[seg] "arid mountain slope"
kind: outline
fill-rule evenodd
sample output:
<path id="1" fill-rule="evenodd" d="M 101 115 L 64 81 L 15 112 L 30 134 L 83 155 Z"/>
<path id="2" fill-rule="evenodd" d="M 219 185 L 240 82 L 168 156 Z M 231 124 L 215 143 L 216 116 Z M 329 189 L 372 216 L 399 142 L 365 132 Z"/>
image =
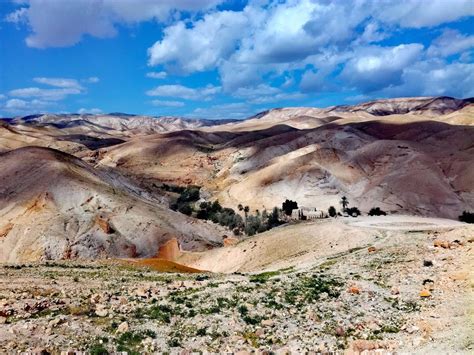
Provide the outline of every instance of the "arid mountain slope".
<path id="1" fill-rule="evenodd" d="M 109 114 L 48 114 L 20 117 L 10 120 L 10 124 L 24 124 L 46 126 L 52 126 L 70 131 L 76 130 L 78 132 L 84 133 L 84 129 L 93 131 L 97 134 L 103 133 L 127 136 L 132 136 L 138 134 L 146 134 L 173 131 L 187 129 L 194 129 L 207 126 L 212 126 L 230 122 L 233 120 L 225 120 L 186 119 L 179 117 L 167 116 L 157 117 L 134 115 L 119 113 L 113 113 Z"/>
<path id="2" fill-rule="evenodd" d="M 392 213 L 455 218 L 464 210 L 472 210 L 474 205 L 474 106 L 470 101 L 447 98 L 414 98 L 385 100 L 360 105 L 326 108 L 288 108 L 271 110 L 244 121 L 208 126 L 210 121 L 181 121 L 175 118 L 154 118 L 121 114 L 99 115 L 37 115 L 0 122 L 0 261 L 45 258 L 124 256 L 153 256 L 164 242 L 176 236 L 185 250 L 201 250 L 221 243 L 224 230 L 169 210 L 166 198 L 155 191 L 160 183 L 203 186 L 201 198 L 220 200 L 223 205 L 235 208 L 240 203 L 261 210 L 279 206 L 286 198 L 296 200 L 299 205 L 325 211 L 332 205 L 339 209 L 339 200 L 344 195 L 364 212 L 375 206 Z"/>
<path id="3" fill-rule="evenodd" d="M 93 258 L 113 256 L 130 257 L 155 255 L 162 243 L 176 236 L 181 243 L 183 248 L 201 250 L 210 246 L 219 245 L 222 241 L 222 234 L 216 226 L 192 219 L 168 209 L 158 197 L 149 195 L 127 179 L 110 170 L 96 170 L 77 158 L 55 150 L 36 147 L 27 147 L 1 154 L 0 189 L 0 262 L 66 258 Z"/>
<path id="4" fill-rule="evenodd" d="M 301 206 L 314 207 L 325 210 L 331 205 L 337 206 L 341 196 L 346 194 L 353 205 L 357 205 L 366 212 L 375 205 L 389 211 L 454 218 L 474 204 L 474 127 L 454 125 L 433 121 L 398 122 L 389 117 L 355 123 L 338 120 L 310 129 L 299 129 L 282 125 L 256 131 L 212 132 L 184 131 L 161 135 L 152 135 L 102 150 L 100 164 L 116 167 L 130 174 L 173 183 L 203 185 L 214 198 L 218 198 L 227 205 L 234 207 L 239 203 L 247 204 L 256 209 L 271 208 L 287 198 L 296 199 Z"/>

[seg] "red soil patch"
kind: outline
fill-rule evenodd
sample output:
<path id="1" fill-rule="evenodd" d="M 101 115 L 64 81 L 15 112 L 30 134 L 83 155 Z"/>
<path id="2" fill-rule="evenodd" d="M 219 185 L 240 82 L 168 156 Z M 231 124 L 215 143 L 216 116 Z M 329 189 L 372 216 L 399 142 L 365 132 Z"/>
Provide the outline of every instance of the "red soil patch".
<path id="1" fill-rule="evenodd" d="M 146 267 L 156 271 L 164 272 L 183 273 L 201 273 L 206 271 L 201 270 L 190 267 L 168 260 L 157 258 L 146 258 L 144 259 L 121 259 L 120 261 L 132 266 L 141 267 Z"/>
<path id="2" fill-rule="evenodd" d="M 174 261 L 181 255 L 181 250 L 177 239 L 176 238 L 172 238 L 159 247 L 159 249 L 157 253 L 156 258 Z"/>

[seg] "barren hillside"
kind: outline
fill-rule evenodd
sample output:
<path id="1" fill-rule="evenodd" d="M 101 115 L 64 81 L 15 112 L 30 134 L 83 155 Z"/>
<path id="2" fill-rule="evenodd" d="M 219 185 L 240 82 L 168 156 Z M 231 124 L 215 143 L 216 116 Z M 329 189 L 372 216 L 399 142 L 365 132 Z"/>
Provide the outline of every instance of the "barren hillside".
<path id="1" fill-rule="evenodd" d="M 474 204 L 474 162 L 473 158 L 474 140 L 472 106 L 468 101 L 456 100 L 450 103 L 442 98 L 406 101 L 401 99 L 359 106 L 329 109 L 291 109 L 273 110 L 240 123 L 233 123 L 199 131 L 184 131 L 130 139 L 127 143 L 101 149 L 99 164 L 115 167 L 132 175 L 174 183 L 203 185 L 211 195 L 233 208 L 240 203 L 247 204 L 256 209 L 271 208 L 287 198 L 296 199 L 301 205 L 325 210 L 331 205 L 337 205 L 342 194 L 348 196 L 352 204 L 360 206 L 365 212 L 375 205 L 392 212 L 454 218 Z M 374 108 L 392 110 L 398 114 L 377 116 L 370 113 Z M 404 110 L 409 110 L 408 114 L 399 114 Z M 333 116 L 336 109 L 340 116 Z M 422 111 L 420 107 L 425 107 L 428 111 Z M 450 113 L 438 115 L 441 111 Z"/>
<path id="2" fill-rule="evenodd" d="M 175 237 L 180 241 L 184 249 L 199 249 L 220 245 L 222 241 L 222 233 L 215 225 L 205 224 L 168 209 L 166 202 L 158 196 L 149 195 L 127 179 L 110 170 L 96 170 L 77 158 L 55 150 L 30 146 L 1 154 L 0 189 L 0 262 L 16 262 L 47 259 L 92 258 L 117 256 L 126 257 L 154 256 L 163 242 Z"/>

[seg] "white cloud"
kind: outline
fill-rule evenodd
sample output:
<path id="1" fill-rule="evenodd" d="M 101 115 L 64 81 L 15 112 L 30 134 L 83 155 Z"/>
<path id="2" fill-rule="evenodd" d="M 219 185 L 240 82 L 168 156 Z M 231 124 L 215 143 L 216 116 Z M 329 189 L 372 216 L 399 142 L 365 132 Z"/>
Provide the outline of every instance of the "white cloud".
<path id="1" fill-rule="evenodd" d="M 5 16 L 5 21 L 8 22 L 16 24 L 20 24 L 26 22 L 27 22 L 27 8 L 20 8 L 10 13 Z"/>
<path id="2" fill-rule="evenodd" d="M 474 47 L 474 35 L 468 36 L 463 35 L 458 31 L 450 29 L 446 29 L 438 38 L 433 41 L 431 45 L 428 49 L 428 55 L 433 56 L 439 56 L 446 57 L 454 54 L 461 53 L 465 51 L 469 50 Z"/>
<path id="3" fill-rule="evenodd" d="M 6 96 L 2 94 L 0 94 L 0 100 L 6 99 Z"/>
<path id="4" fill-rule="evenodd" d="M 174 107 L 181 107 L 185 106 L 184 102 L 178 101 L 160 100 L 152 100 L 151 103 L 155 106 Z"/>
<path id="5" fill-rule="evenodd" d="M 146 75 L 146 77 L 156 79 L 163 79 L 167 77 L 167 73 L 163 71 L 159 72 L 148 72 Z"/>
<path id="6" fill-rule="evenodd" d="M 296 92 L 284 92 L 279 88 L 271 86 L 264 84 L 260 84 L 252 87 L 241 87 L 231 94 L 236 98 L 245 99 L 247 103 L 254 104 L 262 104 L 276 102 L 280 101 L 300 99 L 306 95 Z"/>
<path id="7" fill-rule="evenodd" d="M 474 15 L 474 8 L 472 0 L 431 0 L 428 2 L 420 0 L 407 0 L 403 1 L 387 1 L 383 3 L 377 2 L 372 2 L 379 8 L 376 11 L 376 17 L 380 20 L 389 23 L 397 24 L 402 27 L 417 28 L 430 27 L 457 20 L 463 17 Z"/>
<path id="8" fill-rule="evenodd" d="M 8 99 L 2 107 L 5 111 L 14 114 L 20 114 L 37 113 L 55 105 L 53 103 L 36 99 L 30 101 L 19 99 Z"/>
<path id="9" fill-rule="evenodd" d="M 241 102 L 237 103 L 231 103 L 225 104 L 213 105 L 209 107 L 195 109 L 191 114 L 187 115 L 189 117 L 194 117 L 212 119 L 230 119 L 245 118 L 251 116 L 254 112 L 251 107 L 251 106 L 246 103 Z"/>
<path id="10" fill-rule="evenodd" d="M 83 93 L 82 89 L 74 88 L 46 89 L 35 87 L 28 87 L 19 89 L 11 90 L 8 94 L 13 97 L 28 98 L 37 98 L 45 100 L 56 101 L 61 100 L 65 98 L 69 95 L 75 95 Z"/>
<path id="11" fill-rule="evenodd" d="M 159 21 L 166 21 L 178 11 L 189 11 L 194 12 L 210 8 L 218 4 L 222 0 L 162 0 L 158 1 L 152 0 L 79 0 L 69 1 L 47 0 L 27 0 L 24 6 L 7 15 L 6 20 L 18 24 L 26 21 L 32 32 L 26 39 L 27 46 L 39 48 L 71 46 L 79 42 L 84 35 L 89 35 L 100 38 L 107 38 L 115 36 L 117 32 L 115 25 L 121 23 L 130 24 L 155 19 Z"/>
<path id="12" fill-rule="evenodd" d="M 32 79 L 37 83 L 54 87 L 52 88 L 47 88 L 31 87 L 15 89 L 8 92 L 8 95 L 12 97 L 23 98 L 35 98 L 40 100 L 53 101 L 59 101 L 64 99 L 68 96 L 82 94 L 86 92 L 86 88 L 81 85 L 76 79 L 66 78 L 44 77 L 36 77 Z M 95 84 L 99 79 L 95 77 L 91 77 L 82 81 Z"/>
<path id="13" fill-rule="evenodd" d="M 79 84 L 77 80 L 74 79 L 60 78 L 37 77 L 32 80 L 38 83 L 39 83 L 56 87 L 65 88 L 72 88 L 80 90 L 83 90 L 83 87 Z"/>
<path id="14" fill-rule="evenodd" d="M 101 80 L 97 77 L 90 77 L 86 79 L 81 80 L 84 82 L 87 83 L 97 83 Z"/>
<path id="15" fill-rule="evenodd" d="M 223 11 L 210 13 L 195 21 L 181 21 L 165 28 L 163 37 L 149 49 L 149 65 L 168 65 L 172 70 L 186 74 L 201 71 L 217 69 L 225 92 L 231 93 L 239 88 L 258 85 L 268 73 L 286 73 L 296 69 L 305 69 L 301 88 L 306 91 L 328 90 L 333 88 L 326 79 L 338 66 L 344 68 L 345 63 L 349 60 L 344 73 L 354 72 L 360 79 L 368 79 L 367 85 L 362 85 L 364 90 L 377 90 L 388 84 L 391 78 L 397 86 L 405 66 L 412 65 L 423 56 L 423 47 L 419 44 L 399 45 L 364 54 L 370 45 L 391 36 L 401 27 L 417 28 L 437 26 L 474 14 L 474 7 L 471 0 L 434 0 L 428 5 L 422 0 L 390 1 L 375 2 L 371 0 L 343 1 L 288 0 L 284 1 L 252 1 L 241 11 Z M 339 78 L 354 84 L 348 74 Z M 313 64 L 315 69 L 308 69 L 307 64 Z M 467 45 L 469 38 L 462 45 Z"/>
<path id="16" fill-rule="evenodd" d="M 187 100 L 207 100 L 219 93 L 221 91 L 221 87 L 210 85 L 200 88 L 192 88 L 180 85 L 162 85 L 156 87 L 153 89 L 146 92 L 146 94 L 150 96 L 171 97 L 179 98 Z"/>
<path id="17" fill-rule="evenodd" d="M 184 72 L 193 72 L 206 70 L 218 64 L 218 62 L 227 57 L 234 52 L 236 46 L 236 42 L 241 36 L 248 22 L 248 18 L 242 12 L 223 11 L 205 15 L 203 19 L 195 22 L 191 28 L 187 28 L 186 22 L 179 22 L 165 29 L 163 39 L 155 43 L 148 51 L 150 65 L 167 64 L 174 65 Z"/>
<path id="18" fill-rule="evenodd" d="M 359 89 L 366 93 L 379 90 L 390 85 L 396 85 L 400 84 L 404 70 L 415 62 L 421 57 L 424 47 L 420 44 L 403 44 L 398 46 L 390 47 L 371 46 L 358 48 L 353 56 L 346 64 L 340 76 L 343 80 L 354 88 Z"/>
<path id="19" fill-rule="evenodd" d="M 79 115 L 80 114 L 99 114 L 104 112 L 101 109 L 97 108 L 92 108 L 88 109 L 84 108 L 82 108 L 78 110 Z"/>
<path id="20" fill-rule="evenodd" d="M 404 71 L 400 84 L 387 87 L 381 91 L 386 96 L 431 96 L 446 95 L 465 98 L 474 96 L 474 87 L 472 84 L 474 81 L 474 63 L 458 63 L 446 64 L 443 62 L 429 60 L 427 61 L 422 61 Z"/>

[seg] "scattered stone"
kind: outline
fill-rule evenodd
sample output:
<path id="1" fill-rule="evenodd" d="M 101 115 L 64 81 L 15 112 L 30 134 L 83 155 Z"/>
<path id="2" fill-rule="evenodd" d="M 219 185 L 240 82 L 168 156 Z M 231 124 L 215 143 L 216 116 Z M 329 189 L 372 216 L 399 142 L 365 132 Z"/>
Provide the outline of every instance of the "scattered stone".
<path id="1" fill-rule="evenodd" d="M 346 333 L 343 327 L 339 326 L 337 328 L 336 326 L 335 332 L 336 336 L 341 337 L 343 337 Z"/>
<path id="2" fill-rule="evenodd" d="M 392 342 L 384 341 L 379 341 L 369 340 L 357 339 L 359 340 L 355 340 L 350 344 L 349 348 L 349 352 L 346 354 L 357 354 L 368 351 L 375 351 L 381 349 L 386 350 L 395 348 Z"/>
<path id="3" fill-rule="evenodd" d="M 424 260 L 423 262 L 423 266 L 427 267 L 431 267 L 433 266 L 433 262 L 429 260 Z"/>
<path id="4" fill-rule="evenodd" d="M 356 286 L 351 286 L 348 290 L 349 293 L 354 294 L 360 294 L 360 289 Z"/>
<path id="5" fill-rule="evenodd" d="M 95 311 L 95 314 L 100 317 L 106 317 L 108 315 L 108 311 L 105 306 L 106 305 L 98 305 Z"/>
<path id="6" fill-rule="evenodd" d="M 434 247 L 439 247 L 447 249 L 451 248 L 450 247 L 450 243 L 447 241 L 439 240 L 435 240 L 433 244 L 434 244 Z"/>
<path id="7" fill-rule="evenodd" d="M 377 249 L 373 246 L 372 246 L 368 248 L 368 252 L 371 253 L 375 252 Z"/>
<path id="8" fill-rule="evenodd" d="M 274 321 L 270 319 L 265 319 L 267 320 L 263 320 L 261 323 L 263 327 L 264 326 L 270 327 L 274 325 Z"/>
<path id="9" fill-rule="evenodd" d="M 129 326 L 127 322 L 125 321 L 121 323 L 120 323 L 118 327 L 117 328 L 116 332 L 119 333 L 124 333 L 128 331 L 129 330 Z"/>

